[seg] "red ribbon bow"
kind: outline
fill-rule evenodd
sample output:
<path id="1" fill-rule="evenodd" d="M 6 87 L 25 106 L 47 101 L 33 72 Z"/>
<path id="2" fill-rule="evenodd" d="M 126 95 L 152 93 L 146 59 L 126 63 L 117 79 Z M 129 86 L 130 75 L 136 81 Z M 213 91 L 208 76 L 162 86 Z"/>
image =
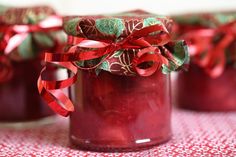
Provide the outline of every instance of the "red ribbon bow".
<path id="1" fill-rule="evenodd" d="M 36 32 L 47 32 L 57 30 L 61 30 L 62 28 L 62 21 L 61 17 L 52 15 L 54 16 L 50 16 L 37 24 L 33 25 L 1 25 L 0 28 L 0 33 L 4 34 L 3 35 L 2 39 L 0 42 L 0 52 L 4 54 L 1 55 L 8 55 L 24 41 L 29 34 L 29 33 Z M 12 73 L 10 71 L 12 71 L 11 66 L 9 66 L 9 62 L 1 62 L 2 65 L 1 73 L 3 73 L 2 71 L 6 71 L 4 72 L 6 74 Z M 6 77 L 7 79 L 9 75 L 0 75 L 0 81 L 2 80 L 6 80 Z M 4 63 L 8 63 L 6 64 L 4 66 Z M 7 70 L 10 72 L 6 72 Z M 5 70 L 4 68 L 5 66 Z"/>
<path id="2" fill-rule="evenodd" d="M 170 41 L 170 36 L 168 32 L 164 26 L 160 24 L 156 24 L 133 32 L 128 37 L 124 39 L 114 43 L 113 41 L 107 40 L 96 41 L 83 38 L 69 36 L 68 40 L 68 44 L 72 45 L 66 53 L 45 53 L 45 61 L 50 63 L 54 63 L 58 65 L 62 66 L 66 68 L 74 73 L 74 75 L 65 80 L 53 81 L 44 79 L 42 75 L 46 68 L 43 69 L 38 80 L 38 88 L 41 95 L 52 109 L 59 114 L 63 116 L 68 116 L 74 109 L 73 103 L 71 101 L 60 89 L 68 87 L 74 83 L 77 79 L 78 68 L 87 70 L 96 68 L 105 60 L 109 57 L 115 52 L 120 49 L 139 49 L 141 50 L 137 53 L 137 57 L 133 59 L 133 66 L 137 73 L 142 76 L 148 76 L 152 74 L 161 67 L 162 63 L 168 65 L 168 60 L 163 56 L 161 54 L 159 47 L 161 47 L 167 51 L 169 51 L 163 47 Z M 99 63 L 92 67 L 81 67 L 77 66 L 74 62 L 94 59 L 104 57 Z M 144 69 L 139 66 L 140 64 L 145 62 L 153 62 L 152 66 Z M 77 52 L 77 48 L 87 48 L 89 51 L 81 52 Z"/>
<path id="3" fill-rule="evenodd" d="M 191 56 L 193 56 L 193 60 L 200 66 L 203 67 L 207 74 L 209 74 L 212 78 L 216 78 L 222 74 L 226 64 L 226 59 L 225 50 L 236 38 L 236 21 L 232 22 L 215 29 L 211 28 L 200 29 L 191 31 L 187 33 L 182 36 L 185 40 L 189 41 L 188 46 L 189 44 L 189 51 Z M 221 39 L 215 43 L 214 42 L 214 38 L 218 35 L 222 35 Z"/>

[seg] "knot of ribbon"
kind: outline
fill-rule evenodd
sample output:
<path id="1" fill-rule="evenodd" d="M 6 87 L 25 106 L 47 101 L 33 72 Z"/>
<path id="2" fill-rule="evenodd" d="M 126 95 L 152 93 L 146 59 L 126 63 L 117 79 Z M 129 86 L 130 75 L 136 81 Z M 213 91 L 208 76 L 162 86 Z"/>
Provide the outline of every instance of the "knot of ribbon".
<path id="1" fill-rule="evenodd" d="M 52 15 L 38 23 L 39 24 L 35 24 L 15 25 L 1 25 L 0 28 L 0 32 L 2 35 L 0 43 L 0 50 L 1 56 L 3 55 L 7 56 L 11 53 L 12 53 L 14 49 L 15 49 L 26 39 L 29 34 L 29 33 L 40 32 L 44 32 L 42 33 L 53 31 L 57 31 L 62 29 L 62 21 L 61 17 L 54 15 Z M 4 71 L 8 70 L 12 71 L 14 70 L 9 67 L 11 67 L 9 62 L 2 62 L 1 61 L 2 67 L 6 67 L 0 71 Z M 1 75 L 0 80 L 6 80 L 7 76 Z M 7 65 L 2 65 L 5 63 L 7 63 Z"/>
<path id="2" fill-rule="evenodd" d="M 236 39 L 236 21 L 229 23 L 221 26 L 217 28 L 202 28 L 185 33 L 182 37 L 184 39 L 188 42 L 190 56 L 194 57 L 193 58 L 193 61 L 201 67 L 203 67 L 205 72 L 210 76 L 213 78 L 215 78 L 219 76 L 223 73 L 226 63 L 226 48 L 228 48 Z"/>
<path id="3" fill-rule="evenodd" d="M 164 47 L 170 40 L 170 36 L 168 32 L 164 26 L 160 24 L 149 26 L 133 32 L 127 37 L 123 39 L 117 41 L 107 40 L 92 40 L 84 38 L 68 36 L 68 44 L 71 47 L 64 53 L 56 53 L 46 52 L 44 57 L 45 62 L 56 64 L 65 68 L 74 74 L 69 77 L 62 80 L 48 80 L 43 77 L 43 73 L 46 69 L 46 66 L 42 70 L 38 80 L 38 88 L 39 92 L 44 99 L 51 108 L 57 113 L 63 116 L 68 116 L 70 112 L 74 111 L 74 107 L 72 102 L 62 90 L 64 88 L 71 86 L 77 79 L 78 73 L 77 75 L 78 69 L 83 69 L 87 70 L 94 69 L 100 65 L 101 63 L 112 55 L 118 50 L 123 49 L 138 49 L 137 55 L 132 62 L 132 66 L 139 76 L 148 76 L 153 74 L 157 70 L 164 64 L 168 67 L 169 62 L 168 61 L 169 58 L 173 57 L 169 51 L 169 50 Z M 75 63 L 78 61 L 83 61 L 92 60 L 94 59 L 100 59 L 100 61 L 94 65 L 86 67 L 79 66 Z M 148 66 L 142 66 L 142 63 L 153 63 Z"/>

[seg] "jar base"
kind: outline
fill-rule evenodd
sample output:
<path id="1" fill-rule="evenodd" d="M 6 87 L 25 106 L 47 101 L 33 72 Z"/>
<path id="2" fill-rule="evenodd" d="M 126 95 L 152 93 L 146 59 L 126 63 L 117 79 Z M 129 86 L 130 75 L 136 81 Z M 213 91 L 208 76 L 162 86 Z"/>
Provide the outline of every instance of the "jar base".
<path id="1" fill-rule="evenodd" d="M 70 138 L 71 148 L 76 149 L 78 149 L 86 151 L 101 152 L 128 152 L 144 150 L 152 148 L 152 147 L 160 145 L 165 143 L 171 139 L 172 135 L 171 134 L 166 137 L 161 139 L 160 138 L 156 139 L 152 138 L 153 139 L 147 139 L 137 140 L 130 144 L 130 146 L 128 143 L 128 146 L 107 146 L 96 144 L 91 144 L 94 142 L 90 142 L 86 141 L 82 142 L 78 139 L 72 136 Z"/>
<path id="2" fill-rule="evenodd" d="M 26 121 L 18 122 L 0 122 L 0 128 L 7 128 L 20 129 L 33 128 L 51 124 L 55 122 L 56 117 L 55 115 L 51 115 L 51 116 L 46 117 L 35 120 Z"/>

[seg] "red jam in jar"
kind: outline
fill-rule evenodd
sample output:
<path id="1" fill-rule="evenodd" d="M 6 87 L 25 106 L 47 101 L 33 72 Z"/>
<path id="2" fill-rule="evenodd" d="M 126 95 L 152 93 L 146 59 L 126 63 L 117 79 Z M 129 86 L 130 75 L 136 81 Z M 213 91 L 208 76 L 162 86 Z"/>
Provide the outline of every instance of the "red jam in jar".
<path id="1" fill-rule="evenodd" d="M 36 59 L 26 60 L 18 62 L 12 61 L 13 73 L 12 77 L 8 80 L 0 83 L 0 122 L 19 122 L 36 120 L 53 115 L 54 114 L 44 102 L 40 96 L 38 92 L 37 85 L 37 80 L 40 72 L 42 68 L 40 59 L 38 58 Z"/>
<path id="2" fill-rule="evenodd" d="M 223 74 L 216 78 L 212 78 L 203 71 L 203 69 L 194 64 L 191 64 L 188 72 L 178 74 L 176 85 L 176 101 L 177 105 L 183 108 L 202 111 L 231 111 L 236 110 L 236 91 L 235 93 L 236 85 L 236 72 L 235 68 L 231 66 L 227 66 L 224 71 Z"/>
<path id="3" fill-rule="evenodd" d="M 170 79 L 169 75 L 165 75 L 158 71 L 153 75 L 146 77 L 137 76 L 133 77 L 115 75 L 108 72 L 102 71 L 98 76 L 88 71 L 80 71 L 77 82 L 74 86 L 70 88 L 70 94 L 75 106 L 75 111 L 70 114 L 70 139 L 72 143 L 82 149 L 100 151 L 130 151 L 145 148 L 162 143 L 170 139 L 171 135 L 171 118 L 170 89 Z"/>

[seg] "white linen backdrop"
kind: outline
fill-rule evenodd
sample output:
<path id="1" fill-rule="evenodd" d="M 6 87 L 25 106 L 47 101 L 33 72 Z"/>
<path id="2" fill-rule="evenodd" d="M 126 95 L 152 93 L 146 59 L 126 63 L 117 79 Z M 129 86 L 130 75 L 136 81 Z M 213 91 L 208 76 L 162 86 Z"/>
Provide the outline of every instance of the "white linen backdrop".
<path id="1" fill-rule="evenodd" d="M 236 10 L 236 0 L 0 0 L 0 4 L 10 5 L 17 6 L 24 6 L 42 4 L 48 4 L 52 6 L 62 14 L 70 15 L 77 14 L 83 15 L 86 14 L 109 13 L 131 10 L 129 9 L 143 9 L 155 13 L 168 15 L 171 14 L 179 14 L 189 12 L 196 12 L 230 10 Z"/>

